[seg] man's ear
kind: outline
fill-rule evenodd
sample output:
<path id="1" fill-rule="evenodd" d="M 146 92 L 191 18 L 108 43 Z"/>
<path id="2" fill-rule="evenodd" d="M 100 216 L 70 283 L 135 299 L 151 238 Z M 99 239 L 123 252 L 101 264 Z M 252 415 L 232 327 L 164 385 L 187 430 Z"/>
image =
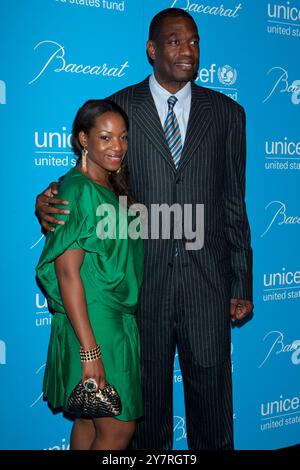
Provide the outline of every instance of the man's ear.
<path id="1" fill-rule="evenodd" d="M 83 148 L 85 148 L 87 145 L 87 135 L 82 131 L 80 131 L 78 135 L 78 138 L 80 143 Z"/>
<path id="2" fill-rule="evenodd" d="M 148 56 L 153 62 L 156 58 L 156 45 L 154 41 L 152 40 L 148 40 L 146 44 Z"/>

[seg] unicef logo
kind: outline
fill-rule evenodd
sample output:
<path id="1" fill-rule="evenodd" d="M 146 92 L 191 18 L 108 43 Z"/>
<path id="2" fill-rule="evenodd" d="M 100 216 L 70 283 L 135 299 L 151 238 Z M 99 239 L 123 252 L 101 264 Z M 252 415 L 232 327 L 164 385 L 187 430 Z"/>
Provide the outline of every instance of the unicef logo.
<path id="1" fill-rule="evenodd" d="M 229 65 L 225 65 L 223 66 L 218 68 L 218 73 L 217 71 L 219 81 L 224 85 L 229 86 L 233 85 L 236 81 L 237 77 L 237 70 Z"/>

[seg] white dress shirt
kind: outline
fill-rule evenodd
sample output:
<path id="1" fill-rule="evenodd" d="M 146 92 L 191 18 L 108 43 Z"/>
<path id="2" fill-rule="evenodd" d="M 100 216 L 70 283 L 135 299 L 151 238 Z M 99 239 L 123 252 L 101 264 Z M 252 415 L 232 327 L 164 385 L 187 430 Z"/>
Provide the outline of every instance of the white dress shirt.
<path id="1" fill-rule="evenodd" d="M 182 141 L 182 145 L 184 144 L 190 111 L 191 103 L 191 83 L 189 82 L 180 90 L 176 94 L 172 94 L 160 85 L 157 81 L 153 73 L 149 78 L 149 82 L 150 90 L 154 100 L 161 122 L 163 129 L 168 112 L 168 103 L 167 101 L 170 96 L 175 96 L 178 100 L 174 107 L 174 111 L 179 125 L 181 136 Z"/>

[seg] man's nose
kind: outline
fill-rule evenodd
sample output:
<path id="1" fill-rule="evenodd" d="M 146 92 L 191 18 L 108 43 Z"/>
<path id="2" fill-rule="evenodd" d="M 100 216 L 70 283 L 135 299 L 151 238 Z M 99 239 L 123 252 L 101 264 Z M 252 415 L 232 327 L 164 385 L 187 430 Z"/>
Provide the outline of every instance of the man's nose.
<path id="1" fill-rule="evenodd" d="M 183 55 L 190 56 L 192 55 L 192 51 L 191 44 L 187 41 L 183 41 L 180 45 L 180 54 Z"/>

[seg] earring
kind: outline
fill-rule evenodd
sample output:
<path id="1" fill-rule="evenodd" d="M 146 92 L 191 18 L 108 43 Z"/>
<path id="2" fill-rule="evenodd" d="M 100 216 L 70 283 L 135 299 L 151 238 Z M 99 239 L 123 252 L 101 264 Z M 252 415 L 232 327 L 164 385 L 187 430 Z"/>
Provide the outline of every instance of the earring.
<path id="1" fill-rule="evenodd" d="M 120 166 L 116 172 L 116 174 L 119 174 L 121 172 L 122 168 L 122 166 Z"/>
<path id="2" fill-rule="evenodd" d="M 83 171 L 86 172 L 87 170 L 87 160 L 88 150 L 85 148 L 82 149 L 81 162 L 81 166 Z"/>

